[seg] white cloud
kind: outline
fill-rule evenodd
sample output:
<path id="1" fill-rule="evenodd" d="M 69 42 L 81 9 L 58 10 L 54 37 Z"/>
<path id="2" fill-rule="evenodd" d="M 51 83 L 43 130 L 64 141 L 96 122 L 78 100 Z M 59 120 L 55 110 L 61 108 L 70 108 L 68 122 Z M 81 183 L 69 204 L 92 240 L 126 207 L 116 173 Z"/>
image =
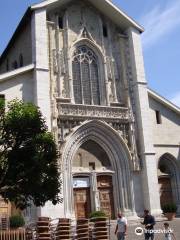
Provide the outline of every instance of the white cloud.
<path id="1" fill-rule="evenodd" d="M 174 0 L 172 4 L 172 0 L 170 0 L 171 4 L 166 5 L 163 9 L 160 5 L 158 5 L 149 12 L 143 16 L 140 20 L 140 21 L 145 28 L 145 31 L 142 36 L 142 41 L 144 48 L 148 48 L 154 44 L 155 44 L 161 40 L 163 36 L 170 34 L 176 27 L 180 26 L 180 1 L 178 0 Z"/>
<path id="2" fill-rule="evenodd" d="M 172 102 L 176 105 L 180 107 L 180 92 L 178 92 L 171 98 L 171 102 Z"/>

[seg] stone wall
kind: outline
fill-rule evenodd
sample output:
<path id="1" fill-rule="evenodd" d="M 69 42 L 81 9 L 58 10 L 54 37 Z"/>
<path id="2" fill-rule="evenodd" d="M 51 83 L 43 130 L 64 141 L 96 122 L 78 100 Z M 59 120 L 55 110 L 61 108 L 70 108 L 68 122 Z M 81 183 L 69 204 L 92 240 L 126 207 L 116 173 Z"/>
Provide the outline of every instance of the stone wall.
<path id="1" fill-rule="evenodd" d="M 33 90 L 34 92 L 33 79 L 33 72 L 31 71 L 32 72 L 27 72 L 8 79 L 2 82 L 0 82 L 0 94 L 4 94 L 7 101 L 13 100 L 13 99 L 17 98 L 17 99 L 29 102 L 33 102 L 34 100 L 34 95 Z"/>
<path id="2" fill-rule="evenodd" d="M 159 144 L 176 145 L 180 143 L 180 127 L 179 129 L 180 123 L 180 115 L 172 110 L 161 103 L 157 101 L 151 97 L 149 97 L 149 103 L 151 115 L 151 119 L 153 126 L 153 140 L 154 144 Z M 161 116 L 161 120 L 162 122 L 161 124 L 157 124 L 156 119 L 156 112 L 154 111 L 159 111 Z"/>
<path id="3" fill-rule="evenodd" d="M 9 63 L 9 71 L 13 70 L 14 69 L 13 65 L 14 61 L 17 61 L 19 68 L 20 63 L 20 59 L 19 58 L 22 53 L 23 59 L 23 67 L 32 63 L 32 50 L 31 31 L 31 25 L 29 22 L 29 24 L 25 26 L 23 30 L 19 34 L 16 39 L 14 43 L 10 48 L 7 54 L 7 55 L 0 66 L 0 74 L 3 73 L 7 72 L 7 59 Z"/>
<path id="4" fill-rule="evenodd" d="M 149 97 L 149 103 L 151 115 L 151 121 L 153 125 L 153 139 L 156 155 L 157 167 L 159 162 L 159 161 L 162 156 L 167 153 L 171 154 L 179 163 L 180 159 L 180 116 L 177 112 L 172 110 L 163 104 L 156 100 L 150 96 Z M 156 115 L 156 111 L 159 111 L 161 119 L 161 124 L 157 124 Z"/>

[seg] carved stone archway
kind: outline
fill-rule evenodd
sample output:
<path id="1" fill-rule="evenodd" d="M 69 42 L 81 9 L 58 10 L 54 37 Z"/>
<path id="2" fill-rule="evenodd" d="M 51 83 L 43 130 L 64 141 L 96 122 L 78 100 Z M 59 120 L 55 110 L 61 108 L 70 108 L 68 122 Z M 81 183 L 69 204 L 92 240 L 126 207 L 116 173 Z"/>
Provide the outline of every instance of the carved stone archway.
<path id="1" fill-rule="evenodd" d="M 67 217 L 74 217 L 73 191 L 72 184 L 72 162 L 75 155 L 80 146 L 86 141 L 91 140 L 98 143 L 104 150 L 107 154 L 110 160 L 112 168 L 114 172 L 114 184 L 116 187 L 114 198 L 115 205 L 117 210 L 120 210 L 130 216 L 135 215 L 134 206 L 134 199 L 132 179 L 130 169 L 130 165 L 131 157 L 130 153 L 126 144 L 120 135 L 112 128 L 107 124 L 101 121 L 97 120 L 93 120 L 84 122 L 80 127 L 75 128 L 73 132 L 67 137 L 66 142 L 64 146 L 62 155 L 63 167 L 63 180 L 64 178 L 63 186 L 65 199 L 64 204 L 64 215 Z"/>

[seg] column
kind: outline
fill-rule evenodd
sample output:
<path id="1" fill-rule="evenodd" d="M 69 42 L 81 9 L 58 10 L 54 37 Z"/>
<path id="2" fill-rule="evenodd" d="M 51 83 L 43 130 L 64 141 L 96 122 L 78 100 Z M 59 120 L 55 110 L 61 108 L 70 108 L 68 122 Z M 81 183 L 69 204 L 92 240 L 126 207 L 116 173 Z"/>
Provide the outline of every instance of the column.
<path id="1" fill-rule="evenodd" d="M 144 65 L 141 44 L 140 33 L 136 30 L 130 27 L 127 32 L 129 39 L 130 60 L 131 64 L 133 83 L 133 91 L 135 103 L 136 119 L 138 127 L 138 138 L 140 147 L 139 150 L 141 159 L 143 164 L 142 175 L 142 180 L 144 203 L 144 207 L 150 210 L 152 214 L 157 215 L 161 213 L 160 206 L 160 201 L 158 185 L 157 170 L 156 162 L 155 157 L 155 150 L 153 144 L 153 132 L 151 120 L 150 116 L 148 96 L 147 87 L 147 83 L 145 77 Z"/>
<path id="2" fill-rule="evenodd" d="M 93 196 L 92 196 L 94 199 L 93 198 L 95 206 L 93 207 L 95 207 L 95 211 L 99 211 L 100 209 L 100 204 L 99 193 L 97 185 L 97 174 L 94 172 L 92 172 L 92 190 Z"/>
<path id="3" fill-rule="evenodd" d="M 35 64 L 34 77 L 34 94 L 35 98 L 34 102 L 40 109 L 42 113 L 45 118 L 49 131 L 51 131 L 51 115 L 50 100 L 51 102 L 50 95 L 50 76 L 49 67 L 48 44 L 48 32 L 46 14 L 46 9 L 44 8 L 34 10 L 31 21 L 32 43 L 32 59 Z M 59 204 L 55 206 L 50 202 L 47 202 L 44 208 L 39 208 L 37 213 L 39 217 L 40 216 L 55 218 L 63 216 L 63 204 Z"/>
<path id="4" fill-rule="evenodd" d="M 34 89 L 35 103 L 40 109 L 45 119 L 48 126 L 49 130 L 51 129 L 51 124 L 50 120 L 51 116 L 50 109 L 50 81 L 48 55 L 48 33 L 46 21 L 46 9 L 37 9 L 33 14 L 31 23 L 32 35 L 32 59 L 35 64 L 34 77 Z"/>

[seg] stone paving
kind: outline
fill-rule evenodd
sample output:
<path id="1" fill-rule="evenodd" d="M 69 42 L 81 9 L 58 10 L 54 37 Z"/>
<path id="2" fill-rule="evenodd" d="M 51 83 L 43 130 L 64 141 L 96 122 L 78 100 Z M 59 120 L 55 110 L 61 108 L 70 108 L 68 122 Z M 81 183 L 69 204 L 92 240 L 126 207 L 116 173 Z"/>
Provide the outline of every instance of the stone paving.
<path id="1" fill-rule="evenodd" d="M 156 223 L 155 229 L 163 229 L 163 224 L 164 222 L 168 222 L 176 237 L 176 240 L 180 240 L 180 218 L 176 218 L 176 219 L 170 222 L 162 220 L 157 220 Z M 129 223 L 128 226 L 128 233 L 126 239 L 127 240 L 144 240 L 144 235 L 140 236 L 137 236 L 135 233 L 135 229 L 138 227 L 142 227 L 142 225 L 136 222 L 137 223 Z M 115 235 L 114 236 L 114 231 L 116 223 L 114 222 L 112 223 L 111 224 L 111 229 L 110 240 L 115 240 L 117 239 Z M 155 234 L 155 239 L 153 240 L 164 240 L 164 234 L 160 233 L 161 234 Z"/>

